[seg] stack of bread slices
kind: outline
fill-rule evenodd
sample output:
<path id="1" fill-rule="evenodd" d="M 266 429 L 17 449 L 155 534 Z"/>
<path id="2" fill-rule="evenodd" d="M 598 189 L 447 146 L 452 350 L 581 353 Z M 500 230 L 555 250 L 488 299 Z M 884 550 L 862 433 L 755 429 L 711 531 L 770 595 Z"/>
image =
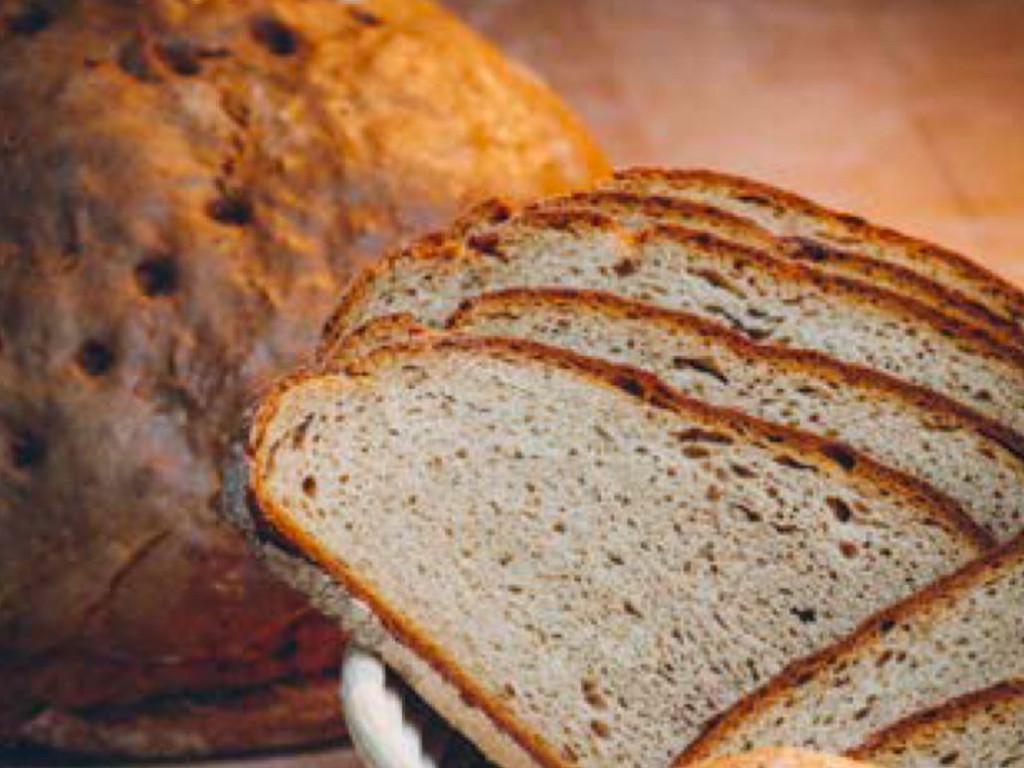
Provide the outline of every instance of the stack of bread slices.
<path id="1" fill-rule="evenodd" d="M 255 410 L 229 489 L 233 515 L 255 533 L 272 564 L 385 662 L 490 759 L 504 766 L 662 767 L 755 747 L 787 745 L 849 754 L 884 765 L 1011 766 L 1024 755 L 1024 294 L 963 257 L 758 183 L 705 171 L 626 170 L 597 189 L 516 209 L 494 202 L 388 258 L 355 280 L 328 326 L 317 363 L 273 387 Z"/>

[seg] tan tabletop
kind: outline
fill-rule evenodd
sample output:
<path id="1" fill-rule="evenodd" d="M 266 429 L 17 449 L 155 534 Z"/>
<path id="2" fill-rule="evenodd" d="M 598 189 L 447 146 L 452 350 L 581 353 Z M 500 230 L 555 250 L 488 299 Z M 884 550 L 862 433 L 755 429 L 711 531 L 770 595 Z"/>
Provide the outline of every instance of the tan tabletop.
<path id="1" fill-rule="evenodd" d="M 1017 0 L 901 0 L 447 0 L 447 4 L 545 77 L 586 118 L 616 163 L 710 167 L 754 176 L 966 253 L 1024 286 L 1024 3 Z"/>

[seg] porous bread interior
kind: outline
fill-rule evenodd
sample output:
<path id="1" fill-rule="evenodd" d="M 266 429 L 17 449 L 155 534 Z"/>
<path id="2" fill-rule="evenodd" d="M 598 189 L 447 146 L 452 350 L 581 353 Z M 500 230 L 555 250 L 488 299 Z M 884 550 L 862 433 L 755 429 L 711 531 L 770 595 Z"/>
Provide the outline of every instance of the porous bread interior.
<path id="1" fill-rule="evenodd" d="M 1018 326 L 958 292 L 902 265 L 879 259 L 858 251 L 797 236 L 773 235 L 769 230 L 738 214 L 681 196 L 666 197 L 612 189 L 589 193 L 580 193 L 537 204 L 530 209 L 542 211 L 572 208 L 593 210 L 613 218 L 616 223 L 629 229 L 640 230 L 658 224 L 678 225 L 701 232 L 706 232 L 727 241 L 752 248 L 758 248 L 783 259 L 800 261 L 814 269 L 842 276 L 906 297 L 958 320 L 974 325 L 999 342 L 1011 346 L 1024 347 L 1024 334 Z"/>
<path id="2" fill-rule="evenodd" d="M 978 430 L 978 424 L 953 411 L 892 392 L 892 387 L 873 379 L 871 374 L 822 361 L 808 362 L 785 350 L 752 345 L 728 331 L 703 323 L 648 311 L 643 306 L 606 296 L 567 295 L 551 291 L 521 291 L 504 295 L 486 294 L 471 302 L 457 316 L 453 329 L 461 333 L 525 338 L 650 371 L 684 393 L 717 406 L 733 408 L 770 421 L 837 438 L 891 466 L 923 480 L 956 501 L 974 519 L 1003 541 L 1024 530 L 1024 460 Z"/>
<path id="3" fill-rule="evenodd" d="M 908 601 L 905 608 L 858 633 L 854 642 L 840 643 L 835 652 L 823 654 L 820 661 L 794 671 L 739 706 L 698 742 L 682 764 L 712 755 L 741 751 L 753 746 L 788 745 L 836 751 L 852 749 L 871 734 L 918 711 L 1024 673 L 1024 538 L 1018 538 L 997 567 L 979 569 L 952 588 Z"/>
<path id="4" fill-rule="evenodd" d="M 641 194 L 657 194 L 714 206 L 749 219 L 778 236 L 796 236 L 808 238 L 830 247 L 850 250 L 904 267 L 957 291 L 1017 325 L 1024 328 L 1024 294 L 1007 282 L 961 256 L 921 241 L 836 212 L 787 192 L 755 182 L 706 171 L 682 172 L 652 172 L 625 170 L 607 182 L 602 188 L 630 191 Z"/>
<path id="5" fill-rule="evenodd" d="M 503 288 L 557 286 L 603 290 L 715 320 L 749 337 L 789 347 L 818 350 L 844 361 L 869 366 L 934 390 L 1016 430 L 1024 430 L 1024 357 L 1010 350 L 954 334 L 908 311 L 902 303 L 869 296 L 837 278 L 825 278 L 777 261 L 759 252 L 658 231 L 632 236 L 608 222 L 568 212 L 557 226 L 547 219 L 525 218 L 498 225 L 474 242 L 489 238 L 484 250 L 470 246 L 457 255 L 425 256 L 414 253 L 396 256 L 375 272 L 347 307 L 339 325 L 348 331 L 374 317 L 405 312 L 436 327 L 466 298 Z"/>
<path id="6" fill-rule="evenodd" d="M 789 443 L 775 443 L 751 424 L 658 408 L 549 359 L 452 346 L 378 352 L 361 372 L 313 377 L 278 394 L 253 447 L 258 499 L 276 525 L 358 582 L 375 612 L 390 614 L 389 630 L 460 680 L 472 680 L 508 729 L 537 735 L 563 765 L 664 765 L 692 738 L 706 719 L 779 670 L 786 661 L 841 634 L 866 615 L 978 553 L 924 498 Z M 483 748 L 492 733 L 457 713 L 452 724 Z"/>
<path id="7" fill-rule="evenodd" d="M 969 697 L 969 701 L 958 700 L 902 723 L 882 734 L 870 744 L 851 751 L 857 758 L 874 761 L 889 768 L 932 768 L 936 766 L 951 766 L 955 768 L 990 768 L 996 766 L 1007 768 L 1024 763 L 1024 679 L 1012 685 L 977 692 Z"/>

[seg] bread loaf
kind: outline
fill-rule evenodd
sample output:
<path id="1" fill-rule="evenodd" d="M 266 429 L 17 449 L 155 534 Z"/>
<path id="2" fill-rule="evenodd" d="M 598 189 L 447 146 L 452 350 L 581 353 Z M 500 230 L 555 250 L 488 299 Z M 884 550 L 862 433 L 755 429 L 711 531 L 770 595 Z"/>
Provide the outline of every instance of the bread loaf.
<path id="1" fill-rule="evenodd" d="M 240 0 L 121 2 L 113 0 L 12 0 L 0 4 L 0 593 L 0 743 L 145 756 L 276 747 L 338 733 L 337 708 L 325 706 L 321 676 L 334 674 L 338 633 L 251 559 L 239 537 L 215 515 L 223 450 L 252 384 L 300 360 L 351 272 L 403 237 L 439 224 L 471 202 L 498 192 L 526 197 L 569 190 L 603 172 L 605 162 L 575 120 L 545 88 L 444 12 L 425 0 Z M 265 703 L 284 679 L 313 686 L 304 704 L 294 687 L 279 707 Z M 279 719 L 274 726 L 256 715 L 247 734 L 237 723 L 242 701 Z M 219 702 L 233 725 L 214 728 Z M 191 729 L 181 713 L 203 711 Z"/>
<path id="2" fill-rule="evenodd" d="M 381 654 L 444 717 L 501 765 L 663 765 L 695 736 L 704 720 L 781 668 L 788 658 L 837 636 L 866 613 L 976 555 L 985 543 L 948 502 L 850 449 L 687 399 L 643 373 L 525 342 L 426 336 L 426 340 L 378 350 L 336 372 L 298 374 L 268 394 L 254 417 L 246 459 L 247 479 L 232 495 L 267 546 L 310 559 L 339 584 L 334 601 L 323 583 L 311 586 L 320 605 L 340 616 L 359 644 Z"/>

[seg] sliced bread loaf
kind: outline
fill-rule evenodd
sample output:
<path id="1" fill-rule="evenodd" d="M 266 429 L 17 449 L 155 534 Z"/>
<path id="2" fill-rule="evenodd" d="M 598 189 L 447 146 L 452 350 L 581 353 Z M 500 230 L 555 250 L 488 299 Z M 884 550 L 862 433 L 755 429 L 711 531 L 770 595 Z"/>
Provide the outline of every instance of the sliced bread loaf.
<path id="1" fill-rule="evenodd" d="M 960 697 L 927 711 L 912 716 L 876 734 L 865 743 L 849 753 L 855 757 L 876 762 L 888 768 L 933 768 L 937 766 L 956 768 L 1008 768 L 1024 764 L 1024 679 L 1017 679 Z"/>
<path id="2" fill-rule="evenodd" d="M 875 368 L 941 393 L 1019 431 L 1024 431 L 1024 352 L 997 343 L 980 330 L 948 318 L 913 301 L 841 277 L 825 274 L 699 233 L 673 226 L 658 226 L 632 233 L 596 211 L 564 211 L 552 212 L 529 211 L 498 223 L 480 226 L 462 242 L 433 238 L 424 245 L 400 252 L 360 275 L 327 328 L 328 340 L 378 316 L 403 312 L 436 327 L 465 299 L 489 291 L 515 287 L 561 286 L 604 290 L 715 320 L 753 339 L 786 346 L 820 351 L 842 360 Z"/>
<path id="3" fill-rule="evenodd" d="M 629 169 L 619 172 L 608 186 L 613 189 L 672 196 L 715 206 L 750 219 L 777 235 L 805 239 L 812 247 L 838 248 L 911 270 L 950 289 L 985 307 L 994 314 L 1024 329 L 1024 293 L 1010 283 L 963 256 L 940 247 L 867 222 L 858 217 L 834 211 L 797 195 L 765 184 L 738 177 L 706 170 Z"/>
<path id="4" fill-rule="evenodd" d="M 701 398 L 712 405 L 733 408 L 764 419 L 840 440 L 888 465 L 911 474 L 951 497 L 970 515 L 1003 541 L 1024 530 L 1024 438 L 936 394 L 866 368 L 840 363 L 822 354 L 754 343 L 718 325 L 691 315 L 662 309 L 609 294 L 568 289 L 508 290 L 471 299 L 446 323 L 450 329 L 467 334 L 524 338 L 650 371 L 689 396 Z M 416 332 L 408 317 L 369 324 L 346 341 L 345 355 Z"/>
<path id="5" fill-rule="evenodd" d="M 1024 347 L 1024 335 L 1017 324 L 998 315 L 946 286 L 903 266 L 798 237 L 778 237 L 752 220 L 703 203 L 682 198 L 643 194 L 623 190 L 607 189 L 594 192 L 577 193 L 540 204 L 537 209 L 590 208 L 611 216 L 625 227 L 642 229 L 654 223 L 674 224 L 705 232 L 738 244 L 765 250 L 775 255 L 809 263 L 818 269 L 849 277 L 912 299 L 955 318 L 982 328 L 1001 343 Z"/>
<path id="6" fill-rule="evenodd" d="M 682 755 L 677 764 L 688 764 L 713 755 L 741 751 L 755 746 L 788 745 L 835 751 L 851 750 L 875 732 L 921 710 L 1024 673 L 1024 535 L 1003 548 L 877 615 L 835 646 L 788 668 L 782 675 L 731 709 Z"/>
<path id="7" fill-rule="evenodd" d="M 342 616 L 356 641 L 379 655 L 452 724 L 503 766 L 662 766 L 694 737 L 705 720 L 776 672 L 791 658 L 845 632 L 869 612 L 979 554 L 986 541 L 948 502 L 846 447 L 683 398 L 649 375 L 534 344 L 503 339 L 436 337 L 375 351 L 338 372 L 300 374 L 268 395 L 254 417 L 248 448 L 245 506 L 258 525 L 332 575 L 340 587 L 335 601 L 316 586 L 318 603 Z"/>

